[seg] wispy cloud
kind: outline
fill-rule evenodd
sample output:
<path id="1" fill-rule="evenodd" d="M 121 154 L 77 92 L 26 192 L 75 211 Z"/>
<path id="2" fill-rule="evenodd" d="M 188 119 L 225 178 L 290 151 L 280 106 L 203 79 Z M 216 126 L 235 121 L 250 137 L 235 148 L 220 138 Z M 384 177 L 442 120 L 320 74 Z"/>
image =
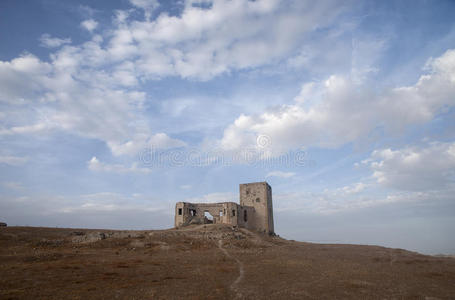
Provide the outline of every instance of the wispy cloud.
<path id="1" fill-rule="evenodd" d="M 229 202 L 237 202 L 238 195 L 229 192 L 227 193 L 212 193 L 200 196 L 201 197 L 195 197 L 187 198 L 183 201 L 189 202 L 198 203 L 208 203 Z"/>
<path id="2" fill-rule="evenodd" d="M 16 190 L 20 190 L 24 189 L 24 185 L 23 187 L 22 183 L 18 182 L 10 181 L 6 181 L 8 182 L 2 182 L 2 186 L 3 186 L 9 189 Z"/>
<path id="3" fill-rule="evenodd" d="M 66 38 L 62 39 L 60 38 L 52 37 L 48 34 L 43 34 L 40 39 L 41 45 L 41 46 L 49 48 L 54 48 L 59 47 L 66 44 L 70 44 L 72 42 L 71 39 L 72 38 Z"/>
<path id="4" fill-rule="evenodd" d="M 107 164 L 99 161 L 96 157 L 92 157 L 92 158 L 88 163 L 88 168 L 93 171 L 101 172 L 124 173 L 132 173 L 147 174 L 152 172 L 152 170 L 148 168 L 144 168 L 138 167 L 137 163 L 134 163 L 130 166 L 125 166 L 121 164 Z"/>
<path id="5" fill-rule="evenodd" d="M 6 155 L 0 155 L 0 163 L 9 164 L 7 165 L 15 166 L 19 166 L 24 164 L 30 159 L 27 157 L 16 156 Z"/>
<path id="6" fill-rule="evenodd" d="M 441 190 L 455 185 L 454 174 L 455 176 L 455 143 L 450 143 L 434 142 L 427 145 L 410 147 L 406 147 L 399 149 L 383 149 L 375 150 L 368 159 L 364 160 L 362 164 L 369 166 L 373 172 L 372 176 L 378 184 L 402 190 L 420 191 L 425 190 Z"/>
<path id="7" fill-rule="evenodd" d="M 289 178 L 295 176 L 296 173 L 292 172 L 274 171 L 267 173 L 266 177 L 272 177 Z"/>
<path id="8" fill-rule="evenodd" d="M 455 92 L 455 84 L 453 80 L 455 73 L 455 49 L 450 49 L 439 57 L 430 61 L 427 65 L 428 73 L 422 74 L 414 85 L 398 87 L 382 91 L 379 95 L 370 90 L 365 86 L 360 86 L 347 77 L 332 75 L 327 80 L 303 85 L 300 95 L 296 99 L 296 103 L 275 108 L 258 115 L 240 115 L 234 122 L 225 129 L 223 138 L 218 143 L 226 149 L 241 149 L 255 147 L 257 136 L 264 135 L 268 136 L 272 142 L 269 147 L 271 153 L 280 154 L 289 150 L 304 147 L 316 146 L 326 148 L 336 148 L 350 142 L 354 142 L 366 137 L 379 127 L 386 131 L 396 134 L 413 125 L 423 124 L 432 120 L 438 113 L 454 106 L 453 96 Z M 305 99 L 314 98 L 319 99 L 316 104 L 308 106 Z"/>

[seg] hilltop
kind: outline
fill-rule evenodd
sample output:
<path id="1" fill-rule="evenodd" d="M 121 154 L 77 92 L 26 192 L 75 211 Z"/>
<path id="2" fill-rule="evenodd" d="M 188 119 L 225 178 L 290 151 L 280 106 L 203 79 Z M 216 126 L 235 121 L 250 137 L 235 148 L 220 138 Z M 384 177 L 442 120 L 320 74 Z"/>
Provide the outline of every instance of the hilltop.
<path id="1" fill-rule="evenodd" d="M 428 256 L 400 249 L 393 249 L 376 246 L 304 243 L 258 234 L 247 230 L 224 225 L 199 225 L 178 229 L 143 231 L 128 231 L 18 227 L 0 228 L 0 299 L 173 299 L 177 298 L 196 299 L 265 299 L 299 299 L 306 298 L 331 299 L 335 298 L 420 299 L 450 299 L 455 295 L 455 258 Z"/>

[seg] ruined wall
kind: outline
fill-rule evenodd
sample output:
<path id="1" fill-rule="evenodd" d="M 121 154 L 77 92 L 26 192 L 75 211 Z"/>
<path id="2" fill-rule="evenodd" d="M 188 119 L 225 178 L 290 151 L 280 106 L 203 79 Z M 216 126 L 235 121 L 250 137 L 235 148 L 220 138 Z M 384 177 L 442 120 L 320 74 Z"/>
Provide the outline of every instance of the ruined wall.
<path id="1" fill-rule="evenodd" d="M 267 201 L 268 219 L 268 232 L 269 234 L 273 234 L 274 232 L 274 226 L 273 209 L 272 194 L 272 190 L 271 186 L 267 184 L 268 188 L 267 189 Z"/>
<path id="2" fill-rule="evenodd" d="M 233 202 L 213 203 L 197 203 L 177 202 L 175 210 L 175 227 L 178 227 L 193 224 L 203 224 L 207 222 L 205 218 L 205 212 L 209 213 L 213 219 L 213 224 L 220 224 L 218 223 L 236 225 L 238 224 L 238 215 L 239 205 Z"/>
<path id="3" fill-rule="evenodd" d="M 252 230 L 257 230 L 256 221 L 255 223 L 256 217 L 256 213 L 254 207 L 250 207 L 238 205 L 238 216 L 237 221 L 238 226 Z"/>
<path id="4" fill-rule="evenodd" d="M 184 212 L 188 212 L 188 208 L 187 203 L 181 202 L 177 202 L 175 208 L 175 216 L 174 225 L 175 227 L 179 227 L 186 223 L 188 220 L 188 214 Z"/>
<path id="5" fill-rule="evenodd" d="M 234 202 L 212 203 L 199 203 L 177 202 L 175 209 L 175 227 L 184 226 L 194 224 L 204 224 L 209 222 L 205 217 L 205 212 L 208 212 L 213 218 L 213 223 L 218 224 L 228 224 L 262 232 L 271 234 L 274 233 L 273 208 L 272 201 L 272 191 L 270 186 L 265 182 L 259 182 L 255 183 L 240 184 L 240 205 Z"/>
<path id="6" fill-rule="evenodd" d="M 254 207 L 255 212 L 253 215 L 250 225 L 251 226 L 255 227 L 256 230 L 263 232 L 270 233 L 274 233 L 273 212 L 272 198 L 272 194 L 271 187 L 265 182 L 258 182 L 256 183 L 240 184 L 239 188 L 240 192 L 240 205 L 247 207 L 247 206 Z"/>

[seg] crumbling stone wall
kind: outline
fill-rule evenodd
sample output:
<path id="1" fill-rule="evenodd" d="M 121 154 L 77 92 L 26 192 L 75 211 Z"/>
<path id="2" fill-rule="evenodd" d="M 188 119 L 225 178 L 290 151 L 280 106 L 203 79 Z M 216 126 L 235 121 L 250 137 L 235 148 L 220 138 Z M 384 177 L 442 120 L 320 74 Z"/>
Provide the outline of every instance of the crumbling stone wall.
<path id="1" fill-rule="evenodd" d="M 175 226 L 178 227 L 193 224 L 205 224 L 211 221 L 205 217 L 205 212 L 208 212 L 213 219 L 212 223 L 218 224 L 220 223 L 225 224 L 238 225 L 239 204 L 233 202 L 213 203 L 197 203 L 179 202 L 176 204 L 175 219 Z"/>
<path id="2" fill-rule="evenodd" d="M 180 202 L 176 203 L 175 212 L 175 227 L 179 227 L 194 224 L 205 224 L 209 223 L 222 224 L 228 224 L 262 232 L 272 234 L 274 233 L 272 195 L 271 187 L 265 182 L 259 182 L 255 183 L 241 184 L 239 188 L 240 190 L 240 205 L 234 202 L 210 203 L 198 203 Z M 210 220 L 204 216 L 207 211 L 214 220 Z"/>
<path id="3" fill-rule="evenodd" d="M 254 225 L 253 226 L 259 231 L 265 232 L 270 234 L 274 233 L 273 215 L 272 196 L 272 191 L 270 185 L 266 182 L 258 182 L 254 183 L 240 184 L 239 188 L 240 196 L 240 205 L 246 207 L 254 207 L 255 213 L 251 221 Z"/>

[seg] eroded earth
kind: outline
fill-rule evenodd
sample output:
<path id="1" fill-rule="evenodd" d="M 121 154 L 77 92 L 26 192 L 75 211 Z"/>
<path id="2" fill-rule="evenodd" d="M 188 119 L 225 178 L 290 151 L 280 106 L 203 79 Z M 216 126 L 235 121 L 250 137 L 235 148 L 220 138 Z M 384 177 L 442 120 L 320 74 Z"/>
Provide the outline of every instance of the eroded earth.
<path id="1" fill-rule="evenodd" d="M 221 225 L 201 225 L 177 229 L 150 231 L 126 231 L 16 227 L 0 228 L 0 299 L 270 299 L 455 299 L 455 258 L 427 256 L 403 250 L 372 246 L 304 243 L 256 234 L 247 230 Z"/>

